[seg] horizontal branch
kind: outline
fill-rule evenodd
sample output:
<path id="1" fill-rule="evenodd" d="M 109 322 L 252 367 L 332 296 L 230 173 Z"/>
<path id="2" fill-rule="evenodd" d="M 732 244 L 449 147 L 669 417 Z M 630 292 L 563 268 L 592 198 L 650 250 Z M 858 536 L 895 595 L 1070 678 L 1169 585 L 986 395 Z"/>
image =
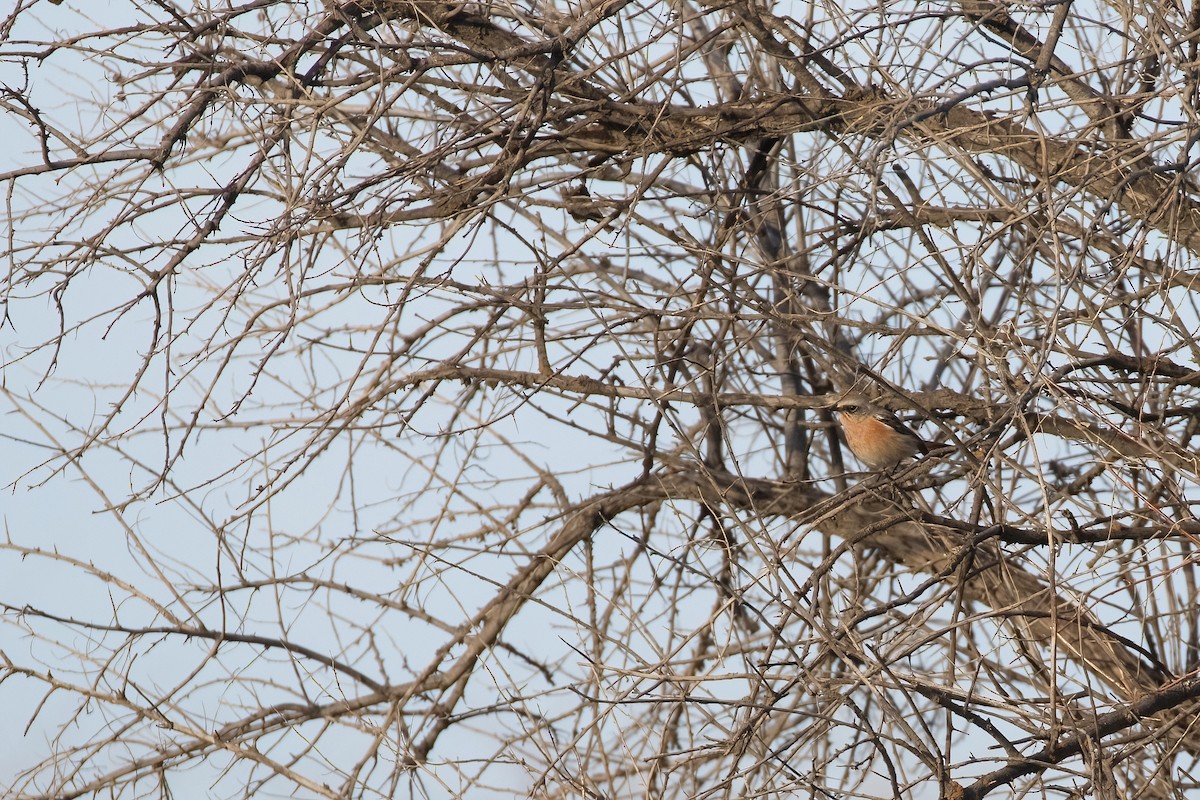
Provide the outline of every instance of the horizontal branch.
<path id="1" fill-rule="evenodd" d="M 265 649 L 281 649 L 292 655 L 304 658 L 324 665 L 332 670 L 343 674 L 378 692 L 386 691 L 385 685 L 348 664 L 341 662 L 327 654 L 282 638 L 200 628 L 184 625 L 166 626 L 133 627 L 116 624 L 99 624 L 70 617 L 61 616 L 29 606 L 18 607 L 0 603 L 0 608 L 10 613 L 30 616 L 55 622 L 73 628 L 95 632 L 113 632 L 135 637 L 157 635 L 209 640 L 219 645 L 226 642 L 256 645 Z"/>
<path id="2" fill-rule="evenodd" d="M 829 408 L 836 396 L 791 396 L 733 392 L 710 394 L 674 387 L 625 386 L 588 377 L 447 364 L 413 373 L 388 384 L 381 393 L 386 395 L 407 387 L 446 381 L 459 381 L 542 390 L 547 389 L 579 395 L 641 400 L 657 403 L 682 403 L 698 407 L 726 407 L 747 406 L 774 409 L 797 409 L 816 410 Z M 1138 460 L 1155 460 L 1187 473 L 1200 475 L 1200 456 L 1169 442 L 1145 443 L 1118 429 L 1104 429 L 1097 425 L 1057 416 L 1031 413 L 1025 416 L 1030 433 L 1038 433 L 1105 448 L 1109 455 Z M 913 399 L 920 401 L 923 409 L 949 408 L 957 413 L 985 421 L 988 405 L 944 391 L 926 393 L 910 393 Z M 1062 532 L 1062 540 L 1074 541 L 1074 532 Z"/>
<path id="3" fill-rule="evenodd" d="M 28 176 L 73 169 L 78 167 L 118 161 L 154 161 L 161 158 L 164 150 L 157 148 L 136 148 L 117 150 L 109 150 L 67 159 L 49 159 L 41 163 L 0 173 L 0 182 L 8 181 Z"/>
<path id="4" fill-rule="evenodd" d="M 729 393 L 707 394 L 676 387 L 641 387 L 625 386 L 588 377 L 559 374 L 545 375 L 531 372 L 449 364 L 420 371 L 404 377 L 389 385 L 390 391 L 432 382 L 458 381 L 505 386 L 520 386 L 539 390 L 549 389 L 581 395 L 643 400 L 659 403 L 676 402 L 696 406 L 752 406 L 776 409 L 802 408 L 807 409 L 828 408 L 834 398 L 823 396 L 789 396 L 746 393 Z"/>

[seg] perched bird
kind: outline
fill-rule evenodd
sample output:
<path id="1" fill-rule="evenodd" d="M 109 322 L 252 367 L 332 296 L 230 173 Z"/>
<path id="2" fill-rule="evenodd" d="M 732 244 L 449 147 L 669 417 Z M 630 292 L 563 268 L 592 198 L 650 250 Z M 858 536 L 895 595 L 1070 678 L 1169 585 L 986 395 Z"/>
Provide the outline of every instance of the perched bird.
<path id="1" fill-rule="evenodd" d="M 857 459 L 873 470 L 887 469 L 919 453 L 928 453 L 927 444 L 892 413 L 869 402 L 864 396 L 852 393 L 844 396 L 833 405 L 834 410 L 848 446 Z"/>

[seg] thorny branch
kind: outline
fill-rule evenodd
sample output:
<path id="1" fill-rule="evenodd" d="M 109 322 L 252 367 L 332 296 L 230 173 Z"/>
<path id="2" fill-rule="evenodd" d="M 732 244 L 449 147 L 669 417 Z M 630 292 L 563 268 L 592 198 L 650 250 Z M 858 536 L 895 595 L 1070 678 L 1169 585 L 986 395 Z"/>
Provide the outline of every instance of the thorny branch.
<path id="1" fill-rule="evenodd" d="M 0 697 L 28 732 L 3 797 L 160 796 L 197 777 L 223 796 L 635 796 L 983 797 L 989 793 L 1179 796 L 1195 768 L 1200 599 L 1196 570 L 1200 362 L 1196 256 L 1200 249 L 1200 193 L 1194 171 L 1199 20 L 1182 6 L 960 3 L 942 7 L 728 2 L 487 5 L 428 1 L 134 5 L 109 11 L 113 28 L 69 5 L 34 0 L 0 21 L 5 207 L 0 460 L 6 467 Z M 827 408 L 851 387 L 898 412 L 933 445 L 930 457 L 885 475 L 855 474 Z"/>

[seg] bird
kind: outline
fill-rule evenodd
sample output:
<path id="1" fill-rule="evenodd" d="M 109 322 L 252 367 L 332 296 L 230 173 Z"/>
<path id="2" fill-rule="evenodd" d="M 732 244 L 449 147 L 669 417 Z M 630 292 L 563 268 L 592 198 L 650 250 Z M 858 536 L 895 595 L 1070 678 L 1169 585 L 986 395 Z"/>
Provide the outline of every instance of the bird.
<path id="1" fill-rule="evenodd" d="M 885 470 L 913 457 L 918 453 L 925 454 L 928 450 L 927 443 L 889 411 L 873 404 L 860 394 L 850 393 L 839 399 L 832 407 L 843 432 L 846 443 L 857 459 L 873 470 Z"/>

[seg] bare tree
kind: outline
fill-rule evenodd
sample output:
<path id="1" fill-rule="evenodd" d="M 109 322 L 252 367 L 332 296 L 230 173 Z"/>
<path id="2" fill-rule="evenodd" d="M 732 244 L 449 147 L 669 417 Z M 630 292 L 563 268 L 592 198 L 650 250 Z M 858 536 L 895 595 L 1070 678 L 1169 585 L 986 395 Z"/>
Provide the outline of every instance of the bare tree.
<path id="1" fill-rule="evenodd" d="M 524 4 L 375 0 L 188 4 L 159 0 L 101 9 L 73 1 L 21 0 L 0 27 L 6 229 L 3 286 L 4 516 L 0 697 L 9 711 L 0 764 L 7 797 L 778 797 L 1191 796 L 1200 759 L 1200 599 L 1195 552 L 1200 408 L 1200 192 L 1196 172 L 1200 8 L 1171 3 L 762 4 L 757 2 Z M 933 445 L 930 455 L 881 473 L 862 473 L 833 427 L 829 403 L 851 388 L 898 412 Z"/>

